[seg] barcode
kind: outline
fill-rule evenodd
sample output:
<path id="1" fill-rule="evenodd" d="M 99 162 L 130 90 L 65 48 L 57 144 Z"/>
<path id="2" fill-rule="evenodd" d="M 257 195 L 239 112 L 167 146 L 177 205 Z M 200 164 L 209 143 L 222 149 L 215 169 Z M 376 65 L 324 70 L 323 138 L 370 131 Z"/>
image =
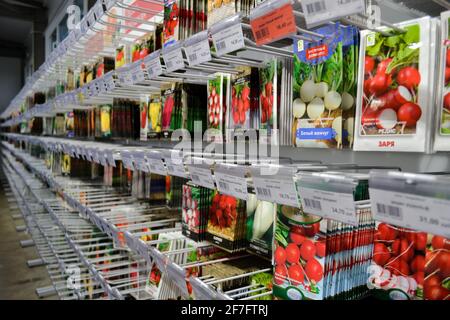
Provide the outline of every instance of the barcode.
<path id="1" fill-rule="evenodd" d="M 257 193 L 260 195 L 267 196 L 271 197 L 272 196 L 271 191 L 270 189 L 265 188 L 257 187 Z"/>
<path id="2" fill-rule="evenodd" d="M 169 60 L 168 62 L 167 60 L 167 65 L 165 66 L 169 69 L 172 68 L 173 64 L 173 62 Z"/>
<path id="3" fill-rule="evenodd" d="M 216 46 L 216 49 L 219 50 L 217 51 L 222 50 L 226 48 L 226 42 L 224 41 L 220 41 L 222 42 L 218 42 Z"/>
<path id="4" fill-rule="evenodd" d="M 222 182 L 223 181 L 219 181 L 219 187 L 223 190 L 227 191 L 229 190 L 229 186 L 228 183 Z"/>
<path id="5" fill-rule="evenodd" d="M 402 215 L 402 211 L 400 207 L 396 207 L 394 206 L 377 203 L 377 210 L 379 214 L 383 215 L 387 215 L 391 217 L 395 218 L 399 220 L 402 220 L 403 216 Z"/>
<path id="6" fill-rule="evenodd" d="M 309 199 L 305 198 L 304 199 L 305 206 L 310 208 L 318 210 L 322 210 L 321 203 L 322 202 L 313 199 Z"/>
<path id="7" fill-rule="evenodd" d="M 309 4 L 308 3 L 306 7 L 308 15 L 309 14 L 316 13 L 320 13 L 326 11 L 327 9 L 326 5 L 325 0 L 323 0 Z"/>
<path id="8" fill-rule="evenodd" d="M 269 32 L 268 28 L 263 28 L 263 29 L 256 31 L 256 38 L 259 39 L 264 38 L 268 36 L 269 36 Z"/>
<path id="9" fill-rule="evenodd" d="M 194 53 L 190 55 L 189 56 L 189 60 L 192 61 L 196 61 L 197 59 L 197 55 L 198 54 Z"/>
<path id="10" fill-rule="evenodd" d="M 200 179 L 198 175 L 194 174 L 191 175 L 192 180 L 199 181 L 200 181 Z"/>

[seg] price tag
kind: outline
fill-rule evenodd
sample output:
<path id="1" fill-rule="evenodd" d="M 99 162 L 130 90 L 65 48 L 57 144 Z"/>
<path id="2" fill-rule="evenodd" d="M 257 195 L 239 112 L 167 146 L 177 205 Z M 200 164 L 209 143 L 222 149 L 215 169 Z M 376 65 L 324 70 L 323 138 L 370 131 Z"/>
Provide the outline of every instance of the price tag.
<path id="1" fill-rule="evenodd" d="M 298 191 L 304 212 L 322 217 L 331 219 L 353 225 L 358 225 L 358 222 L 353 194 L 332 192 L 298 186 Z"/>
<path id="2" fill-rule="evenodd" d="M 165 157 L 165 162 L 167 166 L 167 171 L 169 175 L 174 176 L 185 178 L 188 178 L 189 176 L 186 171 L 182 159 L 177 159 L 173 160 L 169 157 Z"/>
<path id="3" fill-rule="evenodd" d="M 146 172 L 146 173 L 150 172 L 150 169 L 148 165 L 147 160 L 145 156 L 144 152 L 140 151 L 136 152 L 133 152 L 133 157 L 135 166 L 139 171 Z"/>
<path id="4" fill-rule="evenodd" d="M 216 184 L 218 191 L 224 194 L 230 195 L 240 199 L 247 200 L 248 198 L 248 192 L 247 181 L 245 176 L 247 169 L 246 167 L 234 165 L 224 164 L 216 164 L 214 172 L 214 176 Z"/>
<path id="5" fill-rule="evenodd" d="M 103 6 L 101 1 L 99 2 L 97 2 L 93 9 L 96 17 L 96 20 L 102 19 L 100 18 L 102 17 L 104 12 L 103 10 Z"/>
<path id="6" fill-rule="evenodd" d="M 386 190 L 375 189 L 371 188 L 370 195 L 373 215 L 375 220 L 386 222 L 398 226 L 417 230 L 439 235 L 450 238 L 450 218 L 448 212 L 450 205 L 450 200 L 433 198 Z"/>
<path id="7" fill-rule="evenodd" d="M 85 35 L 87 33 L 88 29 L 88 22 L 86 16 L 80 23 L 80 30 L 82 35 Z"/>
<path id="8" fill-rule="evenodd" d="M 296 169 L 287 167 L 252 166 L 251 171 L 256 195 L 259 200 L 267 201 L 290 206 L 300 208 L 297 192 L 293 178 Z"/>
<path id="9" fill-rule="evenodd" d="M 121 159 L 124 166 L 126 168 L 130 170 L 134 171 L 134 169 L 133 160 L 131 154 L 128 152 L 123 152 L 125 151 L 121 152 Z"/>
<path id="10" fill-rule="evenodd" d="M 144 73 L 142 67 L 142 63 L 140 60 L 139 63 L 132 67 L 131 71 L 131 75 L 132 81 L 133 84 L 143 82 L 145 79 Z"/>
<path id="11" fill-rule="evenodd" d="M 295 18 L 290 0 L 278 1 L 267 1 L 253 10 L 250 15 L 250 22 L 257 45 L 263 45 L 297 33 Z"/>
<path id="12" fill-rule="evenodd" d="M 97 79 L 96 82 L 97 91 L 100 95 L 100 93 L 105 93 L 106 91 L 106 87 L 103 79 Z"/>
<path id="13" fill-rule="evenodd" d="M 167 71 L 168 72 L 172 72 L 177 70 L 182 69 L 185 67 L 184 62 L 184 60 L 181 48 L 181 43 L 179 43 L 172 46 L 163 49 L 163 58 Z"/>
<path id="14" fill-rule="evenodd" d="M 208 30 L 205 30 L 192 37 L 185 41 L 185 49 L 189 65 L 194 66 L 206 62 L 210 61 L 212 58 L 208 38 Z"/>
<path id="15" fill-rule="evenodd" d="M 104 157 L 109 165 L 113 167 L 116 167 L 115 160 L 114 161 L 113 151 L 111 150 L 105 150 L 104 153 Z"/>
<path id="16" fill-rule="evenodd" d="M 297 176 L 297 187 L 303 210 L 307 213 L 331 219 L 353 225 L 358 225 L 358 220 L 354 198 L 354 191 L 358 183 L 355 179 L 328 173 L 312 173 L 300 172 Z"/>
<path id="17" fill-rule="evenodd" d="M 240 23 L 240 18 L 231 17 L 231 23 L 230 20 L 224 21 L 212 26 L 211 30 L 213 42 L 217 55 L 220 56 L 242 49 L 245 45 L 242 27 Z"/>
<path id="18" fill-rule="evenodd" d="M 305 16 L 306 23 L 308 27 L 312 27 L 329 21 L 338 18 L 347 16 L 363 12 L 365 12 L 365 0 L 302 0 L 301 2 L 302 10 Z"/>
<path id="19" fill-rule="evenodd" d="M 185 298 L 189 297 L 189 294 L 187 288 L 186 275 L 186 271 L 176 264 L 174 263 L 169 263 L 167 266 L 167 270 L 166 270 L 170 278 L 180 290 L 182 294 Z"/>
<path id="20" fill-rule="evenodd" d="M 110 72 L 104 76 L 103 79 L 105 87 L 107 92 L 110 92 L 115 89 L 115 84 L 113 76 L 114 75 Z"/>
<path id="21" fill-rule="evenodd" d="M 107 160 L 103 153 L 102 152 L 97 156 L 99 156 L 98 158 L 99 162 L 102 166 L 106 166 L 108 165 Z"/>
<path id="22" fill-rule="evenodd" d="M 372 208 L 372 212 L 375 220 L 386 222 L 398 226 L 412 229 L 442 236 L 450 239 L 450 217 L 449 213 L 450 203 L 450 178 L 442 176 L 401 173 L 371 173 L 369 184 L 369 190 Z"/>
<path id="23" fill-rule="evenodd" d="M 91 148 L 92 159 L 93 161 L 94 162 L 98 164 L 100 163 L 99 157 L 97 149 Z"/>
<path id="24" fill-rule="evenodd" d="M 88 13 L 86 18 L 87 18 L 88 23 L 90 27 L 93 27 L 96 21 L 95 16 L 93 11 L 92 11 Z"/>
<path id="25" fill-rule="evenodd" d="M 211 168 L 201 167 L 197 165 L 187 165 L 189 173 L 190 179 L 191 177 L 192 182 L 200 186 L 211 189 L 216 189 L 213 178 L 211 172 Z"/>
<path id="26" fill-rule="evenodd" d="M 132 85 L 133 83 L 133 81 L 130 70 L 128 68 L 126 69 L 122 68 L 121 70 L 117 72 L 118 78 L 121 85 Z"/>
<path id="27" fill-rule="evenodd" d="M 160 50 L 158 50 L 144 58 L 144 64 L 150 79 L 158 76 L 162 74 L 164 72 L 163 71 L 160 58 Z"/>
<path id="28" fill-rule="evenodd" d="M 149 252 L 157 266 L 159 270 L 163 273 L 167 270 L 166 269 L 168 262 L 168 257 L 163 254 L 158 250 L 152 247 L 149 247 Z"/>
<path id="29" fill-rule="evenodd" d="M 165 176 L 167 175 L 167 170 L 162 159 L 162 154 L 158 151 L 149 151 L 151 152 L 147 152 L 147 156 L 150 169 L 151 172 L 157 174 Z"/>
<path id="30" fill-rule="evenodd" d="M 117 0 L 106 0 L 105 3 L 106 9 L 108 10 L 112 8 L 115 4 Z"/>

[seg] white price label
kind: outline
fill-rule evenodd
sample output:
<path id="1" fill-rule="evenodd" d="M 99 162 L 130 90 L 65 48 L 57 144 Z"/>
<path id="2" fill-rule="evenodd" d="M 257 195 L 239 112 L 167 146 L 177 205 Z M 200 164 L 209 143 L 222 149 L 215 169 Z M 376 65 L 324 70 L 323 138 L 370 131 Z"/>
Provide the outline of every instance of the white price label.
<path id="1" fill-rule="evenodd" d="M 178 163 L 178 161 L 173 161 L 169 158 L 165 158 L 165 160 L 167 167 L 167 171 L 169 175 L 174 176 L 185 178 L 188 178 L 188 175 L 182 162 Z"/>
<path id="2" fill-rule="evenodd" d="M 180 290 L 182 295 L 187 298 L 189 295 L 187 288 L 186 277 L 186 272 L 184 269 L 177 265 L 173 263 L 169 263 L 166 270 L 170 278 Z"/>
<path id="3" fill-rule="evenodd" d="M 225 194 L 233 196 L 240 199 L 247 200 L 248 198 L 248 192 L 247 181 L 245 177 L 245 167 L 240 167 L 221 165 L 216 165 L 214 176 L 216 183 L 217 188 L 219 192 Z"/>
<path id="4" fill-rule="evenodd" d="M 106 91 L 106 87 L 104 83 L 104 80 L 103 79 L 100 79 L 96 80 L 97 89 L 98 93 L 105 93 Z"/>
<path id="5" fill-rule="evenodd" d="M 162 74 L 164 72 L 163 71 L 160 58 L 159 50 L 154 53 L 144 58 L 144 64 L 150 79 L 158 76 Z"/>
<path id="6" fill-rule="evenodd" d="M 241 49 L 245 46 L 244 38 L 242 28 L 240 23 L 237 23 L 220 30 L 212 35 L 213 43 L 216 49 L 217 56 L 221 56 L 235 51 Z"/>
<path id="7" fill-rule="evenodd" d="M 165 167 L 163 162 L 160 160 L 150 159 L 149 162 L 150 172 L 164 176 L 167 175 L 167 171 Z"/>
<path id="8" fill-rule="evenodd" d="M 125 168 L 131 170 L 135 171 L 134 170 L 133 160 L 130 154 L 122 152 L 121 155 L 122 162 Z"/>
<path id="9" fill-rule="evenodd" d="M 187 165 L 189 173 L 189 175 L 193 183 L 210 189 L 214 189 L 216 188 L 214 182 L 211 172 L 212 171 L 208 168 L 204 168 L 196 166 L 191 165 Z"/>
<path id="10" fill-rule="evenodd" d="M 145 154 L 142 152 L 134 152 L 133 154 L 133 158 L 136 169 L 140 171 L 148 173 L 149 172 L 150 172 L 146 157 L 145 158 Z"/>
<path id="11" fill-rule="evenodd" d="M 115 167 L 116 167 L 115 161 L 114 158 L 113 151 L 111 150 L 105 150 L 104 155 L 105 158 L 110 166 Z"/>
<path id="12" fill-rule="evenodd" d="M 185 68 L 183 56 L 182 52 L 181 47 L 178 48 L 170 51 L 163 54 L 163 58 L 166 68 L 168 72 L 172 72 L 181 69 Z"/>
<path id="13" fill-rule="evenodd" d="M 363 12 L 365 11 L 365 0 L 302 0 L 301 3 L 307 25 L 310 26 L 316 26 L 322 23 L 328 22 L 337 18 L 351 15 Z"/>
<path id="14" fill-rule="evenodd" d="M 298 192 L 304 212 L 315 215 L 349 224 L 354 225 L 358 225 L 358 221 L 353 194 L 333 192 L 309 188 L 298 186 Z"/>
<path id="15" fill-rule="evenodd" d="M 107 166 L 107 160 L 105 156 L 103 156 L 105 155 L 101 153 L 99 156 L 99 160 L 98 158 L 100 164 L 103 166 Z"/>
<path id="16" fill-rule="evenodd" d="M 93 9 L 97 20 L 99 20 L 102 16 L 104 12 L 103 9 L 103 5 L 101 1 L 100 2 L 96 2 L 98 3 L 94 6 L 94 9 Z"/>
<path id="17" fill-rule="evenodd" d="M 450 217 L 449 212 L 450 204 L 450 200 L 403 193 L 389 190 L 385 190 L 370 188 L 370 196 L 372 207 L 372 212 L 375 220 L 386 222 L 398 226 L 417 230 L 450 238 Z"/>
<path id="18" fill-rule="evenodd" d="M 259 200 L 267 201 L 290 206 L 300 208 L 297 192 L 293 179 L 293 172 L 289 175 L 280 174 L 270 175 L 262 175 L 259 168 L 252 168 L 252 177 L 256 195 Z"/>
<path id="19" fill-rule="evenodd" d="M 206 62 L 210 61 L 212 58 L 208 39 L 206 39 L 185 47 L 187 57 L 189 65 L 193 66 Z"/>
<path id="20" fill-rule="evenodd" d="M 99 155 L 96 149 L 91 149 L 92 155 L 92 159 L 95 163 L 99 164 L 100 163 L 99 156 Z"/>
<path id="21" fill-rule="evenodd" d="M 145 80 L 144 73 L 140 62 L 139 64 L 134 67 L 131 71 L 131 75 L 132 81 L 133 84 L 142 82 Z"/>

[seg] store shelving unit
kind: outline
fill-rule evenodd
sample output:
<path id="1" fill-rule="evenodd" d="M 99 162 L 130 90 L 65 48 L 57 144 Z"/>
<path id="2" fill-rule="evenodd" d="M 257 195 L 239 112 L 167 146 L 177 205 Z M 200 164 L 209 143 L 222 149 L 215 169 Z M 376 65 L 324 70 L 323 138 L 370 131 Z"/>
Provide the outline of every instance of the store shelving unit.
<path id="1" fill-rule="evenodd" d="M 326 191 L 333 192 L 338 204 L 335 212 L 328 218 L 358 226 L 357 212 L 374 208 L 375 204 L 369 200 L 357 201 L 354 195 L 359 182 L 374 189 L 390 185 L 393 192 L 405 193 L 404 185 L 425 183 L 432 192 L 419 188 L 408 189 L 406 193 L 426 197 L 430 202 L 441 200 L 441 205 L 431 209 L 433 225 L 425 228 L 421 223 L 410 224 L 406 219 L 397 225 L 450 237 L 447 217 L 440 212 L 450 201 L 450 182 L 446 176 L 402 174 L 398 169 L 408 172 L 450 172 L 450 158 L 447 153 L 383 153 L 336 150 L 300 149 L 292 147 L 291 125 L 280 131 L 279 152 L 281 163 L 270 164 L 270 157 L 240 159 L 235 153 L 232 161 L 225 161 L 223 155 L 189 152 L 180 157 L 181 163 L 174 162 L 175 143 L 166 138 L 145 142 L 122 140 L 99 141 L 3 132 L 2 152 L 9 181 L 32 238 L 53 282 L 53 289 L 41 288 L 37 290 L 39 296 L 55 291 L 61 299 L 175 299 L 179 297 L 186 299 L 237 300 L 263 299 L 272 296 L 272 288 L 248 282 L 249 277 L 271 271 L 273 265 L 268 261 L 245 252 L 190 262 L 189 256 L 212 246 L 204 241 L 193 246 L 182 233 L 180 208 L 149 204 L 129 192 L 108 187 L 101 182 L 55 175 L 40 158 L 29 155 L 34 147 L 49 153 L 65 154 L 110 168 L 121 162 L 129 170 L 187 179 L 201 186 L 245 199 L 249 193 L 280 205 L 304 206 L 298 196 L 297 186 L 307 181 L 309 190 L 317 193 L 325 185 L 335 187 Z M 287 74 L 292 73 L 291 44 L 284 39 L 258 47 L 255 43 L 247 17 L 236 15 L 171 47 L 159 50 L 139 60 L 109 72 L 77 89 L 66 92 L 3 123 L 4 128 L 14 127 L 36 117 L 45 117 L 77 109 L 91 109 L 94 105 L 110 103 L 116 98 L 138 98 L 142 95 L 160 91 L 162 85 L 176 81 L 205 84 L 217 72 L 235 73 L 238 66 L 262 67 L 268 57 L 276 57 L 284 61 Z M 67 68 L 74 70 L 105 55 L 114 56 L 118 44 L 131 44 L 163 21 L 163 1 L 144 0 L 152 9 L 129 5 L 123 0 L 99 0 L 82 21 L 52 53 L 6 110 L 4 116 L 18 110 L 32 92 L 43 92 L 65 79 Z M 196 63 L 187 54 L 189 47 L 204 41 L 231 26 L 243 31 L 242 46 L 235 50 L 219 54 L 213 50 L 206 62 Z M 259 190 L 265 183 L 251 168 L 256 164 L 275 167 L 282 173 L 272 178 L 273 182 L 285 186 L 284 197 L 279 194 L 266 199 Z M 191 274 L 196 268 L 208 266 L 212 270 L 232 261 L 258 266 L 232 276 L 223 277 Z M 324 36 L 298 26 L 297 32 L 290 36 L 294 41 Z M 162 273 L 161 286 L 150 285 L 148 277 L 155 265 Z M 176 52 L 182 56 L 179 67 L 174 69 L 165 59 Z M 223 170 L 236 181 L 231 191 L 223 186 Z M 282 104 L 281 110 L 292 109 L 291 90 Z M 242 287 L 224 290 L 227 282 L 242 280 Z M 75 279 L 70 272 L 76 272 L 78 286 L 68 289 L 67 281 Z M 210 163 L 192 163 L 192 159 L 199 156 Z M 377 220 L 393 223 L 392 219 L 377 214 Z M 169 234 L 169 240 L 155 240 L 158 236 Z M 149 19 L 139 19 L 138 14 L 151 15 Z M 170 242 L 170 248 L 163 251 L 160 246 Z M 295 11 L 296 19 L 304 18 L 301 12 Z M 420 12 L 405 10 L 413 16 Z M 224 150 L 228 145 L 218 144 Z"/>

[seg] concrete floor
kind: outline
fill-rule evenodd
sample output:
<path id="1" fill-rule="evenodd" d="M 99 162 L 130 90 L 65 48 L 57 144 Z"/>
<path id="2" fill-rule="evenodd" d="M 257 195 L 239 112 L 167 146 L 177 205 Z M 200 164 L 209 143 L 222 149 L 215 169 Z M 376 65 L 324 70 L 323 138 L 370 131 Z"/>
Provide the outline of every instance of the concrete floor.
<path id="1" fill-rule="evenodd" d="M 19 225 L 24 225 L 23 219 L 18 220 L 14 220 L 12 216 L 19 213 L 18 209 L 9 209 L 16 204 L 8 203 L 6 193 L 9 192 L 4 186 L 5 180 L 3 172 L 0 171 L 0 253 L 0 300 L 34 300 L 39 299 L 35 291 L 36 288 L 49 286 L 51 283 L 45 266 L 29 268 L 26 263 L 29 259 L 35 259 L 39 258 L 37 251 L 34 247 L 24 248 L 20 247 L 20 241 L 32 238 L 25 232 L 17 232 L 15 228 Z M 45 299 L 57 299 L 56 295 Z M 0 163 L 0 169 L 1 171 L 1 161 Z"/>

